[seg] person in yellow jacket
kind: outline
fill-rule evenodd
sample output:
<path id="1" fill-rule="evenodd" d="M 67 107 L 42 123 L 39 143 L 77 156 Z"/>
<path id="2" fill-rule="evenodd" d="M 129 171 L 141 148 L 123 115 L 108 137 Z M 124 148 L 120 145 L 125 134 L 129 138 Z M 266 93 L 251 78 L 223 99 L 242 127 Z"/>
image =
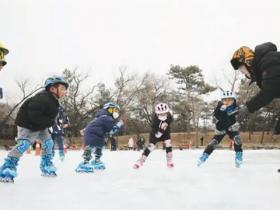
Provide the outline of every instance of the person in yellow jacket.
<path id="1" fill-rule="evenodd" d="M 4 46 L 1 42 L 0 45 L 0 72 L 2 69 L 7 63 L 5 59 L 5 54 L 6 56 L 9 52 L 9 50 L 5 47 Z"/>

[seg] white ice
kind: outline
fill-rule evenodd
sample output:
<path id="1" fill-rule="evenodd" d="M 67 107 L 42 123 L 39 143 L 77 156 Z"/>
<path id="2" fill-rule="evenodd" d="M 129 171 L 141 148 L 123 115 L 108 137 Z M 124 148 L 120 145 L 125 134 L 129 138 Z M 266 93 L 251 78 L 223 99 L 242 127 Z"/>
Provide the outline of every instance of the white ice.
<path id="1" fill-rule="evenodd" d="M 103 159 L 107 166 L 106 171 L 98 171 L 93 174 L 77 174 L 74 170 L 81 160 L 82 151 L 71 151 L 67 153 L 65 161 L 61 162 L 55 156 L 55 163 L 58 169 L 58 178 L 48 178 L 40 176 L 39 165 L 39 157 L 25 153 L 19 164 L 18 175 L 14 184 L 0 183 L 0 210 L 152 210 L 262 210 L 280 210 L 280 173 L 276 173 L 280 165 L 280 150 L 244 150 L 244 167 L 237 169 L 234 165 L 234 152 L 226 150 L 217 150 L 213 153 L 205 164 L 198 168 L 195 163 L 203 150 L 174 150 L 174 158 L 175 168 L 171 169 L 166 168 L 165 151 L 157 150 L 151 154 L 142 168 L 138 170 L 132 169 L 133 164 L 142 153 L 134 151 L 119 151 L 115 152 L 105 151 Z M 1 165 L 7 152 L 0 151 L 0 159 Z"/>

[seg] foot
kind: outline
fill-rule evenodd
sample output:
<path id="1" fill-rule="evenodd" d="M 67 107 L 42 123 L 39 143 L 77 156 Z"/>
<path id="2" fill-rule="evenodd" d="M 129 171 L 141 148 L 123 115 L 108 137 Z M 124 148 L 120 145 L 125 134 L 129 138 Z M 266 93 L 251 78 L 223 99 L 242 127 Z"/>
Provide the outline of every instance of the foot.
<path id="1" fill-rule="evenodd" d="M 203 153 L 201 157 L 199 159 L 197 163 L 198 168 L 200 166 L 208 159 L 209 155 L 207 153 Z"/>
<path id="2" fill-rule="evenodd" d="M 87 162 L 83 162 L 79 164 L 75 171 L 79 173 L 93 173 L 94 171 L 94 166 L 91 164 Z"/>
<path id="3" fill-rule="evenodd" d="M 243 162 L 243 153 L 241 152 L 236 152 L 235 157 L 235 164 L 238 169 L 242 164 Z"/>
<path id="4" fill-rule="evenodd" d="M 173 155 L 172 156 L 172 152 L 168 152 L 166 155 L 167 165 L 168 168 L 173 168 L 174 166 L 172 159 Z"/>
<path id="5" fill-rule="evenodd" d="M 143 164 L 145 161 L 147 157 L 146 156 L 142 156 L 139 160 L 137 160 L 133 167 L 135 169 L 139 169 L 142 165 L 143 167 Z"/>
<path id="6" fill-rule="evenodd" d="M 93 165 L 94 169 L 99 170 L 105 170 L 106 169 L 105 165 L 102 161 L 98 160 L 94 160 L 90 163 Z"/>

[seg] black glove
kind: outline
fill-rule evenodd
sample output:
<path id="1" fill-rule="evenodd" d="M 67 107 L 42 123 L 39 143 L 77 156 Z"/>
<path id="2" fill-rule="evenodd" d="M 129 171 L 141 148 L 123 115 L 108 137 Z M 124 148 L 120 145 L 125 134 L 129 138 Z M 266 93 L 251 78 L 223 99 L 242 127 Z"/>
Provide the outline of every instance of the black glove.
<path id="1" fill-rule="evenodd" d="M 250 113 L 246 105 L 242 105 L 244 106 L 240 106 L 237 117 L 237 121 L 241 122 L 242 121 L 249 116 Z"/>

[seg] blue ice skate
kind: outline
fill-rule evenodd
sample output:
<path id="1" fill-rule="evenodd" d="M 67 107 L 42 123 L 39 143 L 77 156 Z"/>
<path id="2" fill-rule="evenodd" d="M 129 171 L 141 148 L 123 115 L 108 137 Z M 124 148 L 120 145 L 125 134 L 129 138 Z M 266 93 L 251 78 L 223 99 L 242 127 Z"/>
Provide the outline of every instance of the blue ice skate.
<path id="1" fill-rule="evenodd" d="M 209 155 L 207 153 L 203 153 L 201 157 L 199 159 L 197 163 L 198 168 L 201 164 L 202 164 L 208 159 Z"/>
<path id="2" fill-rule="evenodd" d="M 81 162 L 76 169 L 76 172 L 81 173 L 93 173 L 94 171 L 94 166 L 86 161 L 82 162 Z"/>
<path id="3" fill-rule="evenodd" d="M 94 169 L 99 170 L 105 170 L 106 169 L 105 165 L 102 161 L 98 160 L 94 160 L 90 163 L 93 165 Z"/>
<path id="4" fill-rule="evenodd" d="M 238 169 L 242 164 L 243 162 L 243 152 L 236 152 L 235 157 L 235 164 Z"/>
<path id="5" fill-rule="evenodd" d="M 51 160 L 52 159 L 47 156 L 42 156 L 40 167 L 42 173 L 41 174 L 42 176 L 53 177 L 57 176 L 56 171 L 57 170 L 55 166 L 53 164 Z"/>
<path id="6" fill-rule="evenodd" d="M 14 179 L 17 175 L 17 171 L 16 167 L 18 163 L 19 159 L 20 158 L 14 157 L 10 157 L 8 156 L 5 160 L 4 164 L 0 168 L 0 182 L 14 182 Z"/>

